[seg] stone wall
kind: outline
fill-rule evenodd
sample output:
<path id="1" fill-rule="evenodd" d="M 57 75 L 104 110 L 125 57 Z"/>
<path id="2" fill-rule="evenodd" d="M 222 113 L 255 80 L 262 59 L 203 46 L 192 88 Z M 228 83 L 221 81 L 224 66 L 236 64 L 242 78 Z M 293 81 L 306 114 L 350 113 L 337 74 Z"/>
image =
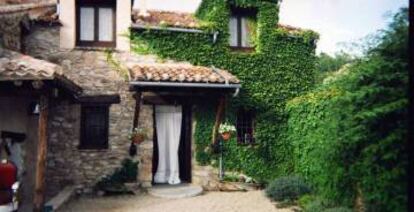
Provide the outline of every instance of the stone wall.
<path id="1" fill-rule="evenodd" d="M 90 192 L 94 184 L 106 175 L 112 174 L 116 168 L 120 167 L 122 160 L 129 157 L 128 151 L 130 143 L 128 135 L 132 126 L 135 104 L 133 93 L 129 91 L 128 83 L 119 74 L 114 65 L 107 61 L 107 53 L 100 51 L 74 50 L 59 50 L 59 27 L 53 27 L 33 26 L 31 34 L 26 37 L 25 42 L 28 54 L 38 58 L 61 64 L 67 77 L 82 86 L 85 95 L 119 94 L 121 99 L 121 103 L 111 105 L 109 117 L 110 121 L 109 132 L 109 148 L 105 150 L 79 150 L 80 118 L 81 105 L 68 102 L 57 102 L 50 113 L 49 126 L 49 134 L 47 162 L 47 196 L 50 197 L 55 194 L 66 185 L 71 184 L 77 185 L 80 192 Z"/>

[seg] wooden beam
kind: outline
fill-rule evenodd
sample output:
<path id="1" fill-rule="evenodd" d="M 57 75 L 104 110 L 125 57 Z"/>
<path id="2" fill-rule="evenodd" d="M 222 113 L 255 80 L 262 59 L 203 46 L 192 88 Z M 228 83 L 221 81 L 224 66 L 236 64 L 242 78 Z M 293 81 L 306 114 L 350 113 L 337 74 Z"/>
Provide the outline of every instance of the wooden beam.
<path id="1" fill-rule="evenodd" d="M 220 125 L 223 118 L 224 110 L 225 109 L 226 97 L 224 96 L 222 96 L 219 100 L 216 113 L 215 122 L 213 129 L 212 136 L 212 144 L 213 144 L 217 141 L 217 137 L 218 129 Z"/>
<path id="2" fill-rule="evenodd" d="M 38 134 L 37 155 L 35 179 L 35 186 L 33 203 L 34 207 L 34 211 L 38 212 L 43 211 L 44 198 L 45 188 L 45 176 L 46 164 L 47 142 L 47 135 L 48 113 L 48 102 L 49 100 L 47 96 L 41 95 L 39 103 L 39 107 L 40 115 L 39 113 Z"/>
<path id="3" fill-rule="evenodd" d="M 137 128 L 138 127 L 140 111 L 141 100 L 142 94 L 141 96 L 141 92 L 137 92 L 134 96 L 134 97 L 136 100 L 134 116 L 133 124 L 133 128 Z"/>

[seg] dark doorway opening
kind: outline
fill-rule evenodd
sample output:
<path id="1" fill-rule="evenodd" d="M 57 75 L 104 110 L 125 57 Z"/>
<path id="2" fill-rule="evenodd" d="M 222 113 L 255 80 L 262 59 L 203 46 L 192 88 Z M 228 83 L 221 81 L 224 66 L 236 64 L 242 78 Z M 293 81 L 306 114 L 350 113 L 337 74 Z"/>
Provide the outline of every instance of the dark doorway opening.
<path id="1" fill-rule="evenodd" d="M 192 112 L 190 104 L 182 104 L 182 123 L 181 128 L 179 148 L 178 152 L 179 160 L 179 176 L 182 183 L 191 183 L 191 177 L 192 179 L 191 170 L 191 161 L 192 155 L 191 148 L 192 126 Z M 154 109 L 153 118 L 154 122 L 153 127 L 154 125 L 153 142 L 153 156 L 152 171 L 153 177 L 152 181 L 154 185 L 154 177 L 158 167 L 158 162 L 159 156 L 157 136 L 156 122 L 155 115 L 155 106 L 152 108 Z"/>

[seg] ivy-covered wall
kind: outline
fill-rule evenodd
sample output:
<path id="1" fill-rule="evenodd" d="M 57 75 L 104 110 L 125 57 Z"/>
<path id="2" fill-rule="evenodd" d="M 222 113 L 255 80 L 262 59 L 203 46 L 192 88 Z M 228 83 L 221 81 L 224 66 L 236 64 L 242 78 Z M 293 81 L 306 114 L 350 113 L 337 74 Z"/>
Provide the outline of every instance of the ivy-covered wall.
<path id="1" fill-rule="evenodd" d="M 291 150 L 283 141 L 282 129 L 287 125 L 284 110 L 286 101 L 312 88 L 314 83 L 315 47 L 315 41 L 319 35 L 311 31 L 297 30 L 293 32 L 278 26 L 278 18 L 279 6 L 277 1 L 241 0 L 232 1 L 222 0 L 204 0 L 195 15 L 202 21 L 202 29 L 208 32 L 220 32 L 215 43 L 211 33 L 190 33 L 148 29 L 139 31 L 133 30 L 132 35 L 133 52 L 155 54 L 163 58 L 168 58 L 180 61 L 188 61 L 195 65 L 214 66 L 228 70 L 239 78 L 242 84 L 242 90 L 238 97 L 230 99 L 226 112 L 226 119 L 235 123 L 235 111 L 240 107 L 254 110 L 256 114 L 255 136 L 257 145 L 249 146 L 239 146 L 234 138 L 226 144 L 225 162 L 226 168 L 241 171 L 260 180 L 269 180 L 292 170 L 292 165 L 288 156 Z M 239 7 L 257 8 L 257 17 L 255 43 L 255 51 L 248 53 L 231 50 L 228 45 L 228 25 L 231 5 Z M 196 160 L 202 164 L 215 163 L 215 157 L 210 154 L 207 148 L 210 144 L 216 104 L 197 105 L 197 125 L 195 130 L 196 150 Z"/>

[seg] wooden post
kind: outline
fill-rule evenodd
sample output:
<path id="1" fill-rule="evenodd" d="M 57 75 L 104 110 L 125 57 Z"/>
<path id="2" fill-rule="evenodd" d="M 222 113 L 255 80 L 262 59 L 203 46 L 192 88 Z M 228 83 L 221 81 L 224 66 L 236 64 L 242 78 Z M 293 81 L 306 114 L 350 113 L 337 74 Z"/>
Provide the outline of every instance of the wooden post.
<path id="1" fill-rule="evenodd" d="M 48 96 L 42 95 L 39 102 L 39 113 L 38 134 L 37 155 L 35 179 L 35 186 L 33 203 L 34 205 L 34 211 L 39 211 L 37 212 L 43 211 L 44 200 L 45 182 L 46 159 L 47 147 L 47 136 L 48 114 Z"/>
<path id="2" fill-rule="evenodd" d="M 224 112 L 226 99 L 225 96 L 222 96 L 219 101 L 217 108 L 215 120 L 215 122 L 212 134 L 212 144 L 214 144 L 215 143 L 217 139 L 217 135 L 218 129 L 220 125 L 223 118 L 223 114 Z"/>
<path id="3" fill-rule="evenodd" d="M 141 99 L 141 92 L 137 92 L 134 96 L 134 97 L 136 100 L 135 110 L 134 114 L 133 127 L 134 128 L 138 127 L 140 111 Z"/>

